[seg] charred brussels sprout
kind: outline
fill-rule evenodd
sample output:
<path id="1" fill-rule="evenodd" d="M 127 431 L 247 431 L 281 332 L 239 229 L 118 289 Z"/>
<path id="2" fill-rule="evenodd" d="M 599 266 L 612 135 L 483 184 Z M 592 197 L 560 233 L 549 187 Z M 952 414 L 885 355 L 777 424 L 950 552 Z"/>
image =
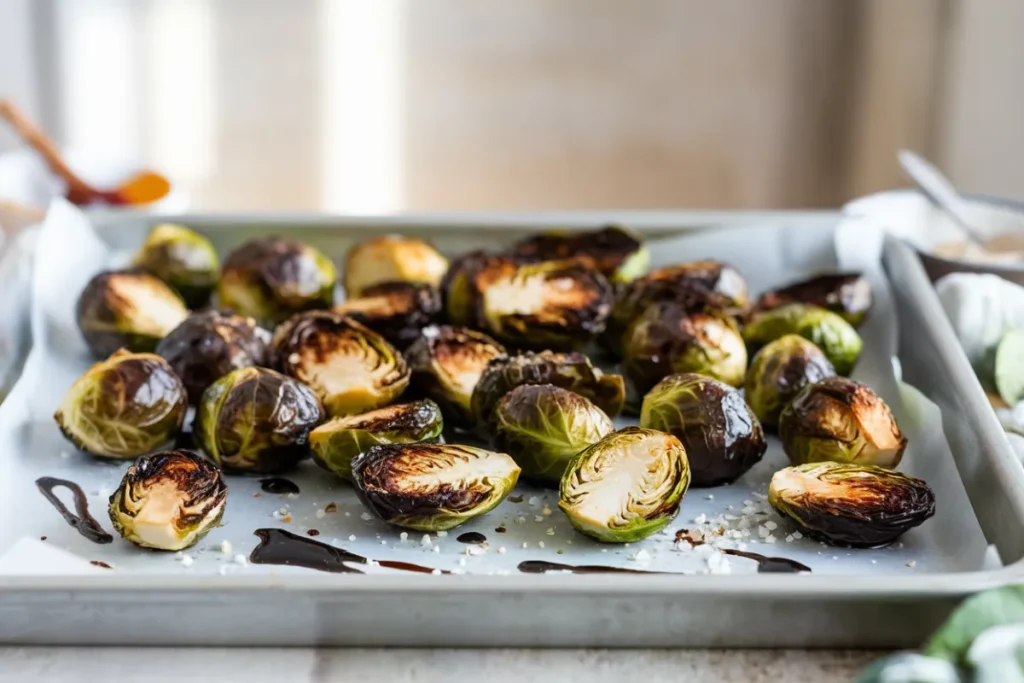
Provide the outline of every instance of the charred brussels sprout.
<path id="1" fill-rule="evenodd" d="M 747 350 L 735 320 L 724 314 L 712 310 L 688 311 L 677 302 L 659 302 L 651 305 L 629 325 L 623 337 L 622 352 L 627 374 L 640 392 L 645 392 L 663 378 L 674 373 L 699 373 L 722 381 L 733 386 L 740 386 L 743 382 L 747 361 Z"/>
<path id="2" fill-rule="evenodd" d="M 547 483 L 559 483 L 569 461 L 583 449 L 597 442 L 615 430 L 612 421 L 600 408 L 581 395 L 552 385 L 525 385 L 513 389 L 499 401 L 494 413 L 496 446 L 503 451 L 509 453 L 522 469 L 524 477 Z"/>
<path id="3" fill-rule="evenodd" d="M 438 403 L 450 424 L 463 428 L 471 427 L 474 423 L 471 402 L 474 389 L 487 365 L 492 359 L 506 356 L 504 347 L 487 335 L 465 328 L 438 326 L 424 329 L 422 337 L 407 350 L 406 358 L 411 370 L 411 389 L 415 394 L 429 397 Z"/>
<path id="4" fill-rule="evenodd" d="M 96 364 L 74 382 L 62 401 L 54 417 L 63 434 L 78 448 L 97 456 L 120 459 L 129 459 L 154 451 L 172 441 L 181 429 L 188 405 L 185 387 L 165 360 L 153 354 L 140 354 L 118 351 L 107 360 Z"/>
<path id="5" fill-rule="evenodd" d="M 609 226 L 601 229 L 589 231 L 562 231 L 554 230 L 530 237 L 516 244 L 511 250 L 511 254 L 520 258 L 542 261 L 549 261 L 569 259 L 575 260 L 599 272 L 612 282 L 629 282 L 645 274 L 650 266 L 650 256 L 640 235 L 624 227 L 618 226 Z"/>
<path id="6" fill-rule="evenodd" d="M 142 247 L 134 256 L 132 265 L 159 278 L 180 294 L 188 306 L 195 308 L 205 305 L 217 283 L 220 266 L 218 256 L 213 246 L 207 238 L 184 226 L 172 224 L 162 224 L 153 228 Z"/>
<path id="7" fill-rule="evenodd" d="M 769 502 L 777 511 L 793 520 L 810 536 L 830 543 L 858 547 L 873 547 L 890 543 L 910 529 L 919 525 L 935 513 L 935 495 L 924 481 L 878 467 L 836 462 L 819 462 L 787 467 L 777 472 L 772 478 L 769 489 Z"/>
<path id="8" fill-rule="evenodd" d="M 866 278 L 857 273 L 841 273 L 817 276 L 761 295 L 753 309 L 757 311 L 770 310 L 789 303 L 800 303 L 814 305 L 839 315 L 856 328 L 864 321 L 872 305 L 872 293 L 870 284 Z"/>
<path id="9" fill-rule="evenodd" d="M 398 348 L 404 349 L 421 337 L 423 329 L 439 320 L 442 308 L 438 290 L 432 285 L 418 283 L 396 282 L 387 282 L 365 288 L 359 297 L 349 299 L 334 308 L 336 312 L 349 316 L 380 334 L 389 342 Z"/>
<path id="10" fill-rule="evenodd" d="M 218 291 L 221 304 L 262 323 L 277 324 L 298 312 L 329 307 L 333 304 L 337 273 L 332 262 L 318 250 L 309 245 L 293 240 L 271 237 L 248 242 L 231 253 L 223 264 Z"/>
<path id="11" fill-rule="evenodd" d="M 453 260 L 442 279 L 440 286 L 441 295 L 446 316 L 449 323 L 459 326 L 482 327 L 483 323 L 481 316 L 481 298 L 475 282 L 477 273 L 487 266 L 500 262 L 501 258 L 490 256 L 485 252 L 477 250 L 463 255 Z"/>
<path id="12" fill-rule="evenodd" d="M 282 471 L 292 466 L 309 454 L 308 438 L 310 431 L 324 419 L 324 411 L 313 389 L 292 378 L 264 368 L 250 367 L 236 370 L 216 381 L 204 392 L 196 417 L 194 431 L 197 443 L 216 462 L 228 469 L 266 473 Z"/>
<path id="13" fill-rule="evenodd" d="M 471 402 L 475 422 L 481 427 L 492 425 L 493 412 L 499 400 L 514 388 L 524 385 L 549 384 L 569 390 L 586 397 L 611 417 L 618 415 L 622 408 L 625 398 L 624 379 L 618 375 L 605 375 L 582 353 L 559 353 L 544 351 L 539 353 L 529 352 L 515 356 L 496 358 L 488 364 L 474 390 Z"/>
<path id="14" fill-rule="evenodd" d="M 382 337 L 349 317 L 329 311 L 311 311 L 294 316 L 276 330 L 273 342 L 273 351 L 278 368 L 286 374 L 301 380 L 315 389 L 331 416 L 356 414 L 386 405 L 397 399 L 408 385 L 410 373 L 403 356 Z"/>
<path id="15" fill-rule="evenodd" d="M 161 341 L 156 349 L 156 353 L 166 359 L 185 385 L 191 403 L 198 403 L 207 387 L 221 377 L 238 368 L 265 365 L 268 361 L 269 332 L 259 327 L 252 318 L 244 318 L 229 311 L 212 309 L 192 314 Z"/>
<path id="16" fill-rule="evenodd" d="M 697 374 L 681 374 L 667 377 L 647 394 L 643 402 L 640 423 L 642 427 L 665 432 L 678 438 L 685 447 L 689 462 L 693 485 L 698 487 L 715 486 L 734 481 L 751 469 L 764 456 L 767 446 L 761 426 L 739 391 L 719 381 Z"/>
<path id="17" fill-rule="evenodd" d="M 480 296 L 481 316 L 486 329 L 501 341 L 524 348 L 563 350 L 578 349 L 593 337 L 602 332 L 613 301 L 612 287 L 601 274 L 578 263 L 566 261 L 521 264 L 510 260 L 498 260 L 476 272 L 475 287 Z"/>
<path id="18" fill-rule="evenodd" d="M 852 370 L 862 350 L 863 342 L 853 327 L 837 314 L 815 306 L 803 304 L 788 304 L 772 310 L 756 314 L 743 329 L 743 337 L 752 350 L 756 350 L 769 343 L 787 334 L 796 334 L 812 342 L 822 350 L 840 375 L 848 375 Z"/>
<path id="19" fill-rule="evenodd" d="M 656 302 L 673 302 L 681 305 L 684 310 L 697 310 L 716 309 L 730 316 L 744 314 L 749 306 L 748 283 L 734 267 L 715 261 L 697 261 L 658 269 L 624 286 L 617 297 L 607 323 L 607 329 L 601 340 L 612 350 L 618 352 L 623 333 L 631 322 Z"/>
<path id="20" fill-rule="evenodd" d="M 436 441 L 441 434 L 443 426 L 442 414 L 437 404 L 429 399 L 410 403 L 393 405 L 358 415 L 335 418 L 312 430 L 309 437 L 314 459 L 318 465 L 351 482 L 351 463 L 356 456 L 373 446 L 387 444 L 406 444 Z"/>
<path id="21" fill-rule="evenodd" d="M 678 439 L 672 435 L 638 427 L 629 427 L 609 435 L 579 454 L 569 463 L 561 481 L 559 506 L 576 529 L 602 542 L 633 542 L 647 537 L 666 527 L 676 515 L 689 484 L 690 474 L 686 451 Z"/>
<path id="22" fill-rule="evenodd" d="M 376 446 L 356 457 L 352 464 L 352 473 L 357 492 L 364 504 L 384 521 L 399 527 L 428 532 L 453 528 L 493 509 L 513 490 L 520 472 L 519 468 L 509 455 L 461 445 L 416 444 Z"/>
<path id="23" fill-rule="evenodd" d="M 794 334 L 781 337 L 765 346 L 755 355 L 748 370 L 744 384 L 745 398 L 764 427 L 770 429 L 776 429 L 782 409 L 806 386 L 836 375 L 835 370 L 825 354 L 816 346 L 802 337 Z"/>
<path id="24" fill-rule="evenodd" d="M 349 251 L 346 257 L 344 283 L 347 296 L 352 297 L 362 296 L 366 288 L 379 283 L 396 281 L 420 283 L 438 286 L 448 267 L 448 262 L 433 246 L 421 240 L 397 235 L 384 235 L 358 244 Z"/>
<path id="25" fill-rule="evenodd" d="M 122 348 L 138 352 L 152 352 L 160 340 L 184 320 L 189 313 L 183 302 L 164 282 L 149 274 L 137 272 L 104 272 L 93 277 L 82 292 L 77 302 L 76 311 L 77 324 L 94 356 L 102 359 Z"/>
<path id="26" fill-rule="evenodd" d="M 827 461 L 845 462 L 893 468 L 899 464 L 907 443 L 887 404 L 868 387 L 848 379 L 833 377 L 805 387 L 782 412 L 779 421 L 779 433 L 785 452 L 794 464 Z"/>
<path id="27" fill-rule="evenodd" d="M 109 515 L 115 529 L 123 538 L 141 547 L 172 551 L 182 550 L 193 545 L 219 524 L 226 505 L 227 488 L 217 467 L 199 456 L 187 451 L 167 451 L 138 459 L 128 470 L 117 489 L 109 498 Z"/>

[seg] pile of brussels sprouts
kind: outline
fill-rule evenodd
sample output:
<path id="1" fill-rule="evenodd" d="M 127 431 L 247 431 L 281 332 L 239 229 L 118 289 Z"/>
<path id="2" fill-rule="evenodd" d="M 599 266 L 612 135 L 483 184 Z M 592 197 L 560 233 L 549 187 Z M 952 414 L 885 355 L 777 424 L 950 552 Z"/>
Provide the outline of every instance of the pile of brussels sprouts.
<path id="1" fill-rule="evenodd" d="M 846 378 L 863 347 L 856 330 L 871 308 L 868 281 L 856 274 L 828 275 L 765 294 L 751 305 L 746 282 L 737 270 L 717 261 L 696 261 L 649 272 L 649 255 L 640 237 L 623 227 L 539 234 L 498 253 L 470 252 L 450 262 L 422 240 L 390 235 L 357 244 L 347 255 L 343 277 L 346 300 L 336 302 L 337 274 L 331 260 L 307 243 L 276 237 L 247 241 L 221 262 L 209 240 L 182 225 L 155 227 L 127 270 L 99 273 L 77 300 L 78 325 L 97 362 L 73 384 L 54 416 L 61 430 L 77 447 L 98 457 L 135 460 L 110 501 L 110 517 L 123 537 L 141 546 L 171 550 L 189 547 L 220 521 L 227 498 L 222 472 L 276 473 L 308 457 L 355 490 L 368 509 L 391 525 L 430 532 L 452 528 L 496 507 L 522 478 L 559 489 L 560 507 L 577 530 L 606 543 L 636 541 L 661 530 L 675 517 L 688 487 L 732 483 L 763 458 L 766 432 L 777 432 L 793 464 L 772 477 L 770 503 L 815 537 L 850 545 L 884 544 L 932 514 L 935 500 L 925 483 L 893 472 L 907 443 L 888 408 L 870 389 Z M 195 451 L 167 450 L 181 438 L 190 405 Z M 625 409 L 640 412 L 640 425 L 616 430 L 612 419 Z M 621 365 L 625 375 L 603 373 L 582 350 Z"/>

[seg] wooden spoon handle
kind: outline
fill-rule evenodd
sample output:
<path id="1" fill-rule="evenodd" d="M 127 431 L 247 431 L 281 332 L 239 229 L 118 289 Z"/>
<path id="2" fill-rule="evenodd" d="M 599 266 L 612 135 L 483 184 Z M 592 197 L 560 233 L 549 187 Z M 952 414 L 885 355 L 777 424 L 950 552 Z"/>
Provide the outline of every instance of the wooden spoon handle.
<path id="1" fill-rule="evenodd" d="M 54 173 L 58 175 L 67 183 L 70 192 L 81 194 L 95 194 L 96 190 L 76 175 L 62 158 L 56 146 L 46 133 L 32 122 L 14 103 L 6 99 L 0 99 L 0 118 L 4 118 L 22 138 L 41 155 Z"/>

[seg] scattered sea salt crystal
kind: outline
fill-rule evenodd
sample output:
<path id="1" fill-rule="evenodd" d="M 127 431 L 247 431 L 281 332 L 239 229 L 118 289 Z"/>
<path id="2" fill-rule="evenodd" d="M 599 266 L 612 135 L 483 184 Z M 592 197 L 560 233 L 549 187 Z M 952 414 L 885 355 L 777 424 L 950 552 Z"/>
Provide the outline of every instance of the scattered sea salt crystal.
<path id="1" fill-rule="evenodd" d="M 243 565 L 247 565 L 247 557 L 243 554 L 236 554 L 234 557 L 234 561 L 236 564 Z"/>
<path id="2" fill-rule="evenodd" d="M 315 515 L 317 519 L 321 519 L 325 517 L 326 516 L 326 512 L 322 509 L 318 509 L 315 514 Z"/>
<path id="3" fill-rule="evenodd" d="M 607 553 L 608 551 L 607 549 L 603 548 L 601 550 L 602 553 Z"/>
<path id="4" fill-rule="evenodd" d="M 432 552 L 439 554 L 440 552 L 440 548 L 438 545 L 434 545 L 432 549 Z"/>
<path id="5" fill-rule="evenodd" d="M 371 514 L 367 512 L 363 512 L 360 516 L 364 521 L 368 521 L 372 519 L 372 515 Z"/>
<path id="6" fill-rule="evenodd" d="M 190 567 L 193 565 L 194 561 L 192 557 L 188 555 L 184 555 L 181 559 L 181 564 L 185 567 Z"/>
<path id="7" fill-rule="evenodd" d="M 790 535 L 787 535 L 785 539 L 787 543 L 792 543 L 794 539 L 794 537 L 791 533 Z"/>
<path id="8" fill-rule="evenodd" d="M 545 548 L 545 544 L 544 541 L 540 541 L 539 540 L 538 545 L 540 548 Z"/>
<path id="9" fill-rule="evenodd" d="M 877 564 L 877 560 L 873 559 L 871 561 L 872 564 Z"/>
<path id="10" fill-rule="evenodd" d="M 540 500 L 537 496 L 533 496 L 529 498 L 528 503 L 530 506 L 534 506 L 539 505 L 541 501 Z"/>
<path id="11" fill-rule="evenodd" d="M 522 548 L 528 548 L 528 544 L 527 542 L 523 542 L 522 544 Z"/>
<path id="12" fill-rule="evenodd" d="M 356 541 L 357 539 L 356 535 L 353 534 L 348 537 L 349 542 L 350 541 Z"/>
<path id="13" fill-rule="evenodd" d="M 701 513 L 703 514 L 698 515 L 694 520 L 695 523 L 700 524 L 704 524 L 707 522 L 707 518 L 706 514 Z"/>
<path id="14" fill-rule="evenodd" d="M 449 533 L 445 530 L 440 530 L 435 533 L 439 537 L 446 537 Z"/>
<path id="15" fill-rule="evenodd" d="M 442 572 L 440 569 L 436 569 L 436 568 L 431 571 L 431 574 L 435 575 L 439 575 L 443 573 Z"/>
<path id="16" fill-rule="evenodd" d="M 344 513 L 346 517 L 350 517 L 351 515 L 351 513 L 347 511 Z"/>
<path id="17" fill-rule="evenodd" d="M 552 510 L 549 506 L 545 505 L 542 510 L 542 514 L 545 516 L 549 516 L 552 514 Z"/>
<path id="18" fill-rule="evenodd" d="M 906 562 L 906 566 L 912 568 L 916 565 L 916 561 L 913 560 Z"/>
<path id="19" fill-rule="evenodd" d="M 765 527 L 769 530 L 775 530 L 778 526 L 776 522 L 772 521 L 769 521 L 765 523 Z"/>
<path id="20" fill-rule="evenodd" d="M 221 553 L 227 555 L 231 555 L 233 550 L 232 545 L 229 540 L 223 540 L 220 544 L 219 548 Z"/>
<path id="21" fill-rule="evenodd" d="M 421 546 L 425 547 L 429 547 L 433 544 L 429 534 L 424 534 L 421 540 Z"/>
<path id="22" fill-rule="evenodd" d="M 515 519 L 515 523 L 518 524 L 524 524 L 526 520 L 525 518 L 520 516 Z"/>
<path id="23" fill-rule="evenodd" d="M 534 519 L 536 520 L 534 521 L 539 523 L 544 521 L 544 519 L 545 519 L 543 515 L 536 515 Z"/>
<path id="24" fill-rule="evenodd" d="M 766 539 L 765 538 L 766 543 L 773 544 L 776 542 L 776 537 L 773 535 L 768 535 Z"/>
<path id="25" fill-rule="evenodd" d="M 763 525 L 758 527 L 758 533 L 759 537 L 764 538 L 768 537 L 770 533 L 766 526 Z"/>
<path id="26" fill-rule="evenodd" d="M 640 549 L 629 557 L 630 560 L 640 563 L 645 563 L 650 561 L 651 557 L 650 553 L 644 549 Z"/>
<path id="27" fill-rule="evenodd" d="M 507 552 L 505 547 L 499 547 L 497 550 L 498 554 L 504 554 Z"/>
<path id="28" fill-rule="evenodd" d="M 753 501 L 749 499 L 745 499 L 743 502 L 744 507 L 745 506 L 752 506 L 754 505 Z"/>
<path id="29" fill-rule="evenodd" d="M 550 536 L 554 536 L 555 534 L 555 529 L 553 528 L 548 528 L 546 531 L 546 535 Z"/>
<path id="30" fill-rule="evenodd" d="M 706 496 L 706 500 L 714 500 L 714 496 L 713 494 L 709 494 Z"/>
<path id="31" fill-rule="evenodd" d="M 794 531 L 792 535 L 793 535 L 794 539 L 800 539 L 804 536 L 803 535 L 802 533 L 798 531 Z"/>
<path id="32" fill-rule="evenodd" d="M 400 540 L 404 542 L 408 539 L 408 533 L 404 531 L 400 533 Z"/>
<path id="33" fill-rule="evenodd" d="M 60 453 L 60 457 L 64 459 L 70 458 L 71 457 L 71 453 L 67 451 L 61 451 Z"/>
<path id="34" fill-rule="evenodd" d="M 387 545 L 387 540 L 385 539 L 381 539 L 380 543 L 382 544 L 380 545 Z"/>
<path id="35" fill-rule="evenodd" d="M 458 563 L 460 566 L 465 567 L 466 565 L 466 559 L 464 556 L 459 558 Z"/>

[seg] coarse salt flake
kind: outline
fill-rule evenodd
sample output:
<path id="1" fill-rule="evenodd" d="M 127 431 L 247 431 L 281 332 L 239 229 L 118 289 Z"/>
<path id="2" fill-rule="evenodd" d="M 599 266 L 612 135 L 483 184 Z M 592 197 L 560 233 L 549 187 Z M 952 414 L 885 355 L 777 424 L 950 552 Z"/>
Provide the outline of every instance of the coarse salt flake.
<path id="1" fill-rule="evenodd" d="M 318 509 L 315 514 L 315 515 L 317 519 L 321 519 L 325 517 L 326 516 L 326 512 L 322 509 Z"/>
<path id="2" fill-rule="evenodd" d="M 440 530 L 436 532 L 436 534 L 439 538 L 446 537 L 449 533 L 445 530 Z"/>
<path id="3" fill-rule="evenodd" d="M 247 557 L 243 554 L 236 554 L 233 559 L 236 564 L 243 565 L 247 565 Z"/>
<path id="4" fill-rule="evenodd" d="M 181 559 L 181 564 L 185 567 L 190 567 L 193 565 L 194 561 L 192 557 L 185 554 Z"/>
<path id="5" fill-rule="evenodd" d="M 401 532 L 399 536 L 401 541 L 406 541 L 408 538 L 408 533 L 403 531 L 404 532 Z"/>
<path id="6" fill-rule="evenodd" d="M 368 521 L 372 519 L 372 515 L 368 512 L 365 512 L 361 513 L 360 518 L 364 520 L 364 521 Z"/>
<path id="7" fill-rule="evenodd" d="M 232 545 L 229 540 L 223 540 L 220 544 L 220 552 L 225 555 L 231 555 L 233 550 Z"/>
<path id="8" fill-rule="evenodd" d="M 555 529 L 553 528 L 548 528 L 545 533 L 549 536 L 554 536 L 555 534 Z"/>
<path id="9" fill-rule="evenodd" d="M 424 534 L 421 540 L 421 546 L 425 547 L 429 547 L 433 544 L 429 534 Z"/>
<path id="10" fill-rule="evenodd" d="M 543 541 L 539 541 L 537 545 L 541 548 L 545 548 L 545 542 Z"/>
<path id="11" fill-rule="evenodd" d="M 353 534 L 348 537 L 349 542 L 350 541 L 354 541 L 357 539 L 356 535 Z"/>

